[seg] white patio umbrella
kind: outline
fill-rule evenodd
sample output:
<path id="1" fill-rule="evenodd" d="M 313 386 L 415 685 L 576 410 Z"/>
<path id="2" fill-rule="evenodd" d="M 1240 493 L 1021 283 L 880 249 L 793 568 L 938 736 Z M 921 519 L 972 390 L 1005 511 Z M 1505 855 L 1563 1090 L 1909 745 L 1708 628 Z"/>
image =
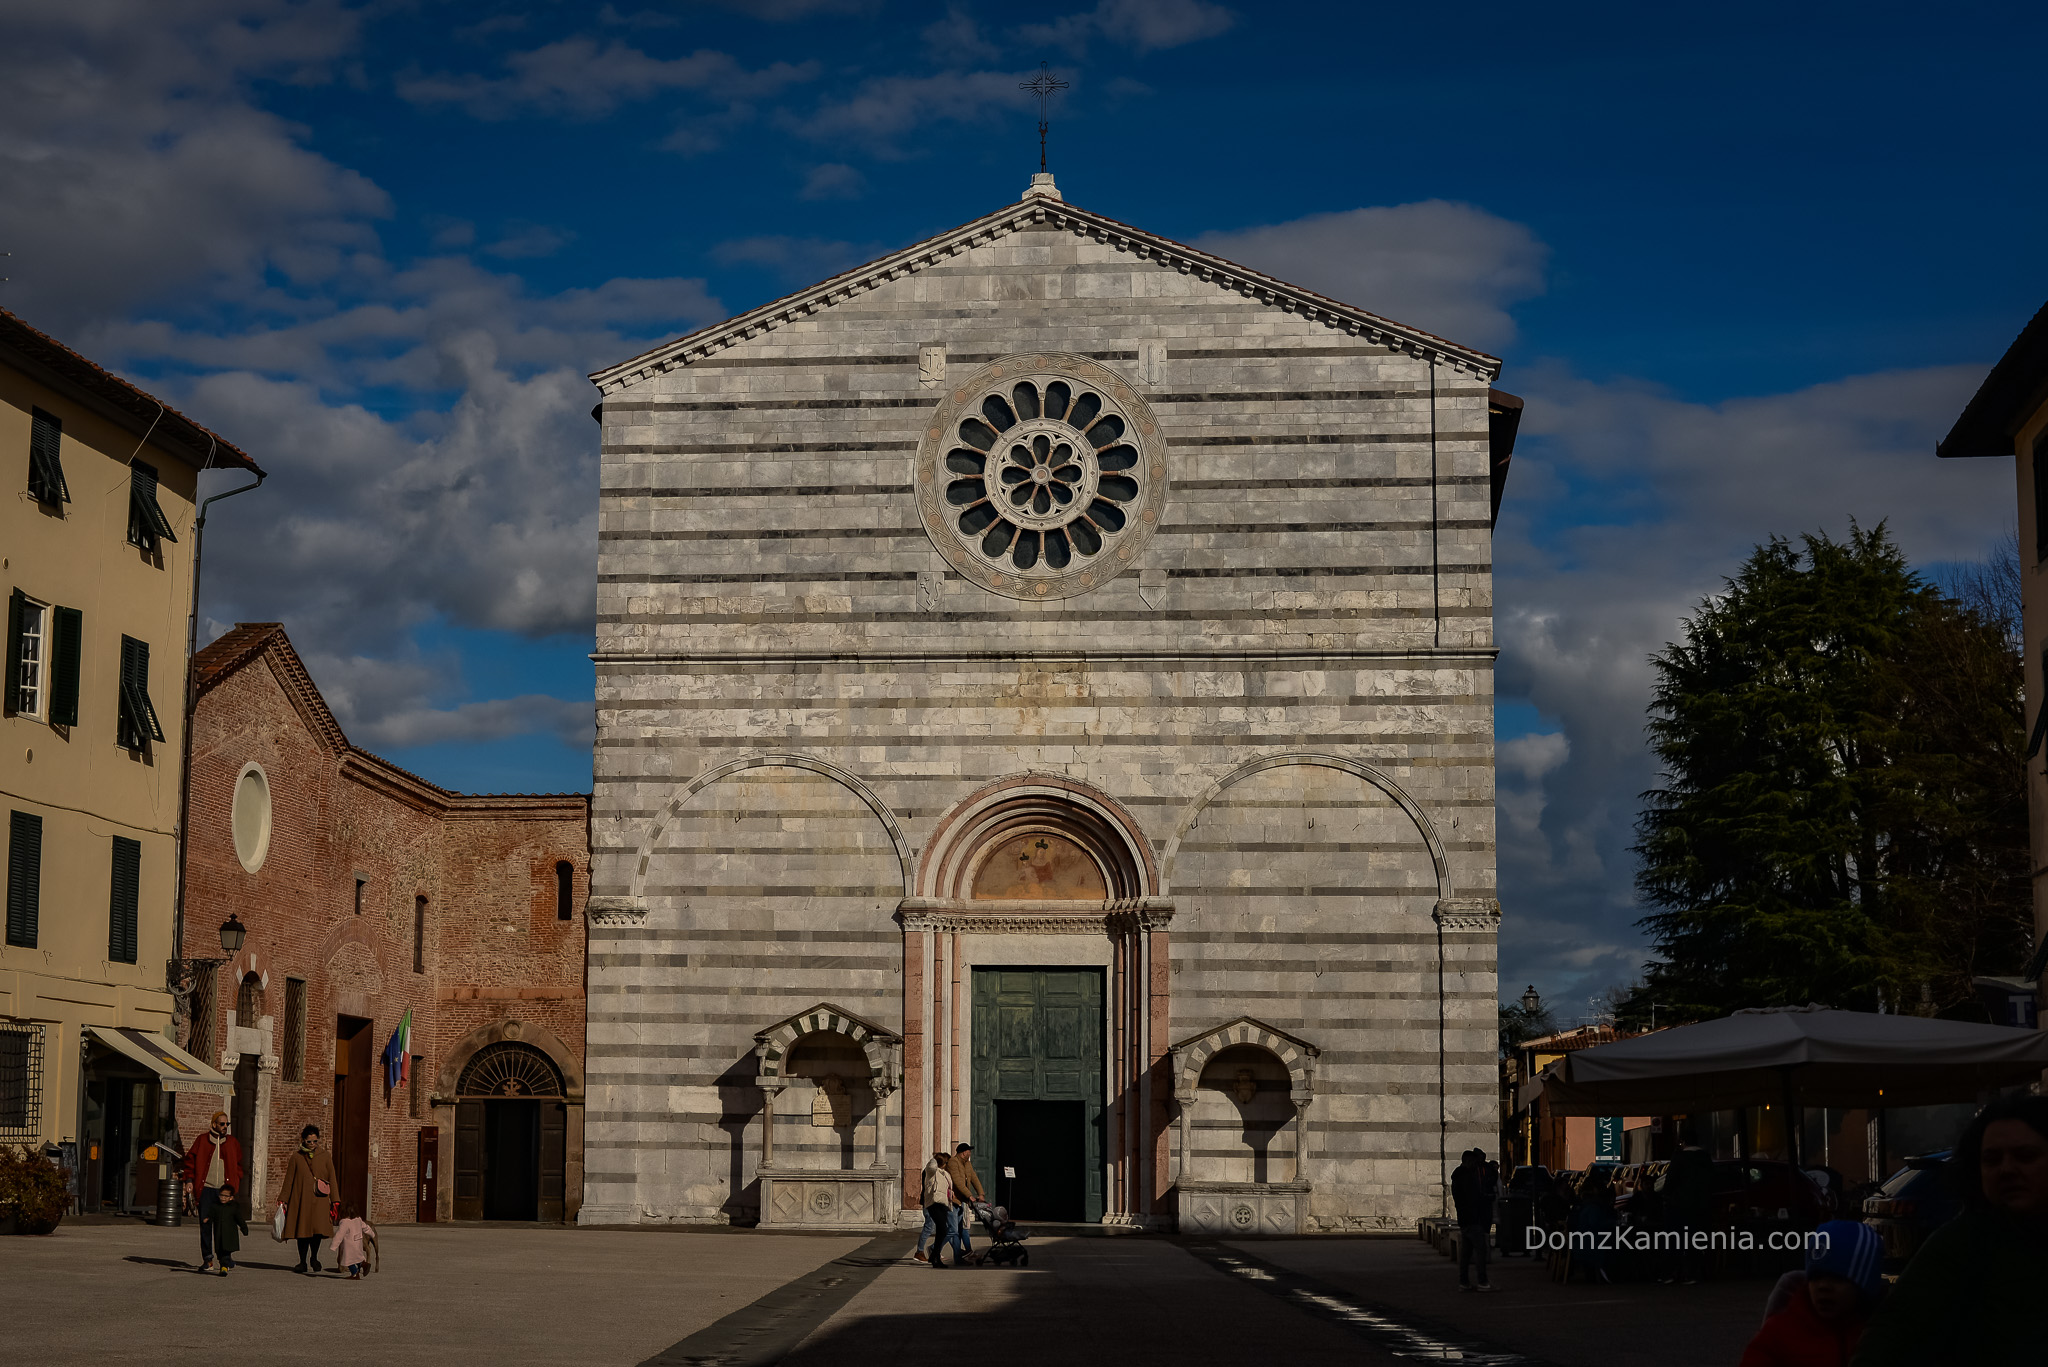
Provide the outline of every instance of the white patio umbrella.
<path id="1" fill-rule="evenodd" d="M 1808 1006 L 1743 1010 L 1721 1019 L 1679 1027 L 1574 1052 L 1548 1066 L 1539 1078 L 1552 1115 L 1672 1115 L 1780 1104 L 1790 1107 L 1885 1108 L 1974 1101 L 1985 1091 L 2038 1080 L 2048 1065 L 2048 1033 L 2017 1028 Z"/>

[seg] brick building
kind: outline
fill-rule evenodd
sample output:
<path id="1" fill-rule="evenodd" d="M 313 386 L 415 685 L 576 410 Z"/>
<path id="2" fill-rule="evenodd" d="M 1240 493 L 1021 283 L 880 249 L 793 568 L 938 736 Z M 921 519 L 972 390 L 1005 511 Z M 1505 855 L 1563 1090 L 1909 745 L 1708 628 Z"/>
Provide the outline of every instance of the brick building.
<path id="1" fill-rule="evenodd" d="M 248 927 L 241 951 L 199 982 L 187 1047 L 235 1078 L 234 1124 L 251 1160 L 250 1206 L 265 1210 L 303 1125 L 317 1123 L 336 1159 L 344 1195 L 364 1201 L 374 1221 L 574 1218 L 581 1198 L 588 798 L 584 795 L 463 795 L 440 788 L 349 744 L 279 624 L 241 624 L 197 654 L 185 914 L 196 945 L 232 912 Z M 412 1024 L 409 1079 L 391 1088 L 381 1056 L 408 1010 Z M 188 1138 L 205 1126 L 211 1105 L 186 1103 L 178 1120 Z"/>

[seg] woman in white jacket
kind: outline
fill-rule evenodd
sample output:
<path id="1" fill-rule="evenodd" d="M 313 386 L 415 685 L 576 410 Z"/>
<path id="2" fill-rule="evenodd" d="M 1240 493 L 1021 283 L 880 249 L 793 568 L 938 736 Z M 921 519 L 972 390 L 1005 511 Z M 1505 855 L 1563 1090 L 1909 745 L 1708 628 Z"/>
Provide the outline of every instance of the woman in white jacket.
<path id="1" fill-rule="evenodd" d="M 931 1240 L 930 1265 L 935 1268 L 943 1267 L 942 1257 L 954 1198 L 952 1179 L 945 1165 L 945 1155 L 941 1152 L 935 1153 L 922 1172 L 922 1201 L 925 1211 L 925 1222 L 918 1243 L 918 1256 L 922 1256 L 926 1241 Z"/>

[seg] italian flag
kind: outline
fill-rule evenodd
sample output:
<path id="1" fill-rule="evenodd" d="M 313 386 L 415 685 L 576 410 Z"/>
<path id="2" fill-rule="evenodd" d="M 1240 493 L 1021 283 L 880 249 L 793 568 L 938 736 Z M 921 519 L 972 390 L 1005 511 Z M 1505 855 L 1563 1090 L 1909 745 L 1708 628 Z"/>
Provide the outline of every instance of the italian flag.
<path id="1" fill-rule="evenodd" d="M 407 1009 L 389 1041 L 383 1055 L 383 1061 L 386 1071 L 388 1088 L 395 1088 L 405 1083 L 409 1078 L 411 1051 L 410 1045 L 411 1031 L 411 1011 Z"/>

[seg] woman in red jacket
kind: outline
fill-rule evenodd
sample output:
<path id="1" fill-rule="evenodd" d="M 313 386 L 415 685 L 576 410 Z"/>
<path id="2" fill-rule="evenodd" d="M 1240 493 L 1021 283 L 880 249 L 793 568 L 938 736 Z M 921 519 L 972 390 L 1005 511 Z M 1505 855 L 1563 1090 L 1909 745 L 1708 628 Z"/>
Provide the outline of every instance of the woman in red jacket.
<path id="1" fill-rule="evenodd" d="M 186 1199 L 199 1219 L 203 1272 L 215 1272 L 224 1277 L 234 1265 L 232 1255 L 238 1248 L 234 1202 L 244 1180 L 242 1151 L 238 1141 L 229 1134 L 229 1116 L 217 1110 L 212 1117 L 209 1131 L 194 1141 L 185 1158 L 183 1174 Z"/>
<path id="2" fill-rule="evenodd" d="M 1795 1283 L 1782 1307 L 1768 1314 L 1762 1328 L 1747 1346 L 1739 1367 L 1848 1367 L 1881 1290 L 1882 1242 L 1876 1231 L 1858 1222 L 1839 1220 L 1820 1225 L 1809 1248 L 1803 1283 L 1792 1273 L 1786 1279 Z"/>

